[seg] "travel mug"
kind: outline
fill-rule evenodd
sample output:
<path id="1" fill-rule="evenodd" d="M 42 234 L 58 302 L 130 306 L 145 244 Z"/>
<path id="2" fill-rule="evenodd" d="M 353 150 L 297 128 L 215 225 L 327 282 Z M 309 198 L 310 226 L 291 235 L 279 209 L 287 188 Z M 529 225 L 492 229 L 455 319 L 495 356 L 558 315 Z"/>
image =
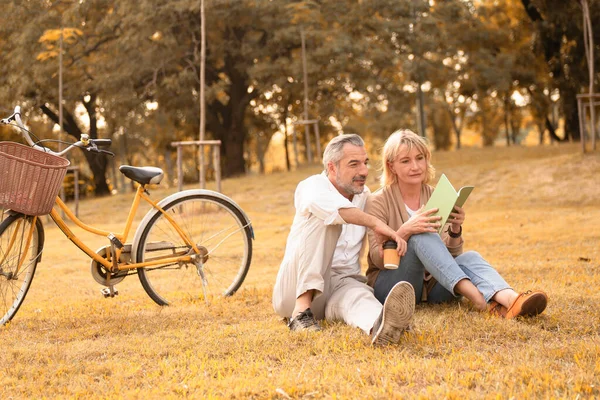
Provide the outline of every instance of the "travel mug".
<path id="1" fill-rule="evenodd" d="M 399 265 L 400 259 L 397 249 L 397 242 L 393 240 L 389 240 L 383 243 L 383 250 L 384 268 L 389 269 L 397 269 Z"/>

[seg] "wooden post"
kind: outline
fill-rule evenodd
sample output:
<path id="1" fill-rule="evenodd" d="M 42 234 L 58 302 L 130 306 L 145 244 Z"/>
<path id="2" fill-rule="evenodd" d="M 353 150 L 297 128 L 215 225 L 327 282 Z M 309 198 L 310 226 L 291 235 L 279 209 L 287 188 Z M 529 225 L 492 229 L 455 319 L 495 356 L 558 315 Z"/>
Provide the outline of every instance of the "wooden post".
<path id="1" fill-rule="evenodd" d="M 317 156 L 315 156 L 319 159 L 322 159 L 322 155 L 320 141 L 320 140 L 319 126 L 318 121 L 314 123 L 315 136 L 316 140 L 316 146 Z"/>
<path id="2" fill-rule="evenodd" d="M 110 162 L 110 167 L 112 179 L 114 187 L 117 191 L 118 193 L 120 190 L 120 186 L 119 184 L 117 172 L 116 173 L 115 159 L 113 158 Z"/>
<path id="3" fill-rule="evenodd" d="M 590 120 L 591 128 L 590 126 L 591 141 L 591 145 L 592 151 L 595 151 L 596 149 L 595 139 L 596 135 L 596 130 L 595 111 L 595 107 L 593 99 L 590 99 Z"/>
<path id="4" fill-rule="evenodd" d="M 75 209 L 75 213 L 76 217 L 79 217 L 79 212 L 78 214 L 79 208 L 79 167 L 74 167 L 73 171 L 74 173 L 74 193 Z"/>
<path id="5" fill-rule="evenodd" d="M 296 163 L 296 167 L 299 167 L 300 163 L 299 162 L 298 148 L 297 143 L 297 136 L 295 126 L 293 128 L 293 144 L 294 158 Z"/>
<path id="6" fill-rule="evenodd" d="M 585 142 L 584 125 L 584 121 L 582 113 L 582 100 L 580 96 L 577 96 L 577 104 L 578 110 L 579 124 L 580 138 L 582 147 L 582 151 L 584 154 L 586 150 L 585 147 Z"/>
<path id="7" fill-rule="evenodd" d="M 303 68 L 304 92 L 304 119 L 308 121 L 308 87 L 307 76 L 306 55 L 305 38 L 304 29 L 301 29 L 302 56 Z M 308 164 L 309 163 L 312 163 L 312 153 L 310 143 L 310 127 L 307 125 L 304 126 L 305 130 L 306 150 Z"/>
<path id="8" fill-rule="evenodd" d="M 424 95 L 421 86 L 421 80 L 419 79 L 417 83 L 417 94 L 416 99 L 418 115 L 418 127 L 419 135 L 426 138 L 426 123 L 424 103 Z"/>
<path id="9" fill-rule="evenodd" d="M 288 129 L 289 125 L 287 121 L 288 110 L 286 105 L 285 110 L 285 117 L 284 119 L 285 123 L 284 144 L 285 155 L 286 165 L 286 169 L 288 172 L 291 171 L 290 159 L 289 155 L 288 142 L 289 142 L 288 135 Z"/>
<path id="10" fill-rule="evenodd" d="M 583 135 L 586 136 L 587 134 L 587 127 L 586 129 L 587 121 L 587 105 L 584 99 L 584 101 L 582 104 L 582 109 L 583 113 L 582 114 L 582 118 L 584 122 L 583 129 Z M 572 142 L 572 139 L 571 140 Z M 584 150 L 585 152 L 585 149 Z"/>
<path id="11" fill-rule="evenodd" d="M 581 4 L 583 9 L 583 24 L 584 42 L 588 66 L 589 76 L 589 94 L 591 127 L 592 151 L 595 151 L 595 143 L 596 129 L 595 116 L 594 93 L 594 42 L 588 2 L 587 0 L 581 0 Z"/>
<path id="12" fill-rule="evenodd" d="M 589 133 L 591 140 L 592 147 L 592 151 L 594 150 L 593 147 L 595 132 L 595 126 L 594 109 L 593 98 L 590 97 L 588 100 L 589 112 L 590 126 Z"/>
<path id="13" fill-rule="evenodd" d="M 215 172 L 215 174 L 216 188 L 218 192 L 221 192 L 221 179 L 220 158 L 220 146 L 218 145 L 214 145 L 212 146 L 213 154 L 213 165 Z"/>
<path id="14" fill-rule="evenodd" d="M 63 150 L 62 134 L 63 132 L 63 65 L 63 29 L 63 19 L 61 11 L 60 20 L 60 26 L 59 49 L 59 53 L 58 57 L 59 61 L 59 94 L 59 139 L 58 148 L 59 152 Z M 67 201 L 66 200 L 65 192 L 63 186 L 61 185 L 60 193 L 60 197 L 63 202 Z M 61 215 L 64 220 L 65 214 L 61 208 Z"/>
<path id="15" fill-rule="evenodd" d="M 205 139 L 205 68 L 206 46 L 205 23 L 204 0 L 201 0 L 200 4 L 201 8 L 201 43 L 200 66 L 200 82 L 199 101 L 200 105 L 199 140 L 202 141 Z M 200 186 L 203 190 L 205 187 L 205 177 L 204 154 L 203 147 L 199 145 L 199 164 L 200 168 L 199 172 L 200 176 Z"/>
<path id="16" fill-rule="evenodd" d="M 592 151 L 596 150 L 596 131 L 595 116 L 594 118 L 595 112 L 595 107 L 596 105 L 593 98 L 591 99 L 590 100 L 591 122 L 591 143 Z"/>
<path id="17" fill-rule="evenodd" d="M 181 146 L 177 146 L 177 167 L 178 187 L 178 191 L 181 191 L 183 187 L 183 183 L 182 162 L 182 148 Z"/>
<path id="18" fill-rule="evenodd" d="M 119 144 L 120 162 L 121 165 L 128 165 L 128 160 L 126 156 L 128 154 L 127 133 L 123 128 L 119 128 L 120 136 L 118 144 Z M 125 177 L 123 174 L 119 174 L 119 178 L 120 182 L 121 192 L 124 193 L 127 191 L 131 191 L 132 187 L 130 183 L 125 181 Z"/>
<path id="19" fill-rule="evenodd" d="M 309 164 L 312 163 L 313 159 L 312 154 L 310 139 L 310 127 L 306 124 L 304 128 L 305 132 L 306 151 L 307 157 L 307 161 Z"/>

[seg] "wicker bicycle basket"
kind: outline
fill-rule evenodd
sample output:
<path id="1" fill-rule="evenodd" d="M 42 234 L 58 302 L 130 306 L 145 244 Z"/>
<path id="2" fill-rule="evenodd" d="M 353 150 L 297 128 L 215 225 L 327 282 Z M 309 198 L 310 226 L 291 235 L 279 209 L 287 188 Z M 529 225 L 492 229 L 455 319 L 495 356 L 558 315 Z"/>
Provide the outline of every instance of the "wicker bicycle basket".
<path id="1" fill-rule="evenodd" d="M 0 142 L 0 207 L 14 210 L 29 215 L 44 215 L 51 212 L 56 197 L 60 190 L 69 163 L 67 159 L 51 154 L 14 142 Z"/>

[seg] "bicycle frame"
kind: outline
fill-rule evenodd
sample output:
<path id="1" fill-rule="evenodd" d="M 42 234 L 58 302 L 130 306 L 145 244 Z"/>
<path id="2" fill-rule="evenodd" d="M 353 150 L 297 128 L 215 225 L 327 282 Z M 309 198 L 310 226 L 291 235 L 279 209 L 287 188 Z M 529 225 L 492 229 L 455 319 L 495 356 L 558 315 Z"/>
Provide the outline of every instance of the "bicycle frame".
<path id="1" fill-rule="evenodd" d="M 107 237 L 112 234 L 122 243 L 126 242 L 136 213 L 142 199 L 161 212 L 170 223 L 185 243 L 193 249 L 196 254 L 200 253 L 197 247 L 173 219 L 155 202 L 147 195 L 145 186 L 139 185 L 136 192 L 124 229 L 123 233 L 116 233 L 107 231 L 93 227 L 84 223 L 76 217 L 61 199 L 58 196 L 55 201 L 55 205 L 64 212 L 66 217 L 84 230 L 96 235 Z M 51 210 L 50 216 L 58 227 L 65 235 L 69 240 L 90 257 L 110 271 L 114 272 L 170 263 L 187 262 L 192 262 L 192 255 L 181 255 L 167 258 L 163 257 L 139 263 L 117 263 L 117 271 L 115 271 L 112 263 L 99 255 L 85 244 L 82 240 L 77 237 L 66 224 L 65 220 L 61 217 L 56 207 Z M 124 248 L 116 248 L 116 254 L 112 255 L 117 260 L 119 260 Z"/>

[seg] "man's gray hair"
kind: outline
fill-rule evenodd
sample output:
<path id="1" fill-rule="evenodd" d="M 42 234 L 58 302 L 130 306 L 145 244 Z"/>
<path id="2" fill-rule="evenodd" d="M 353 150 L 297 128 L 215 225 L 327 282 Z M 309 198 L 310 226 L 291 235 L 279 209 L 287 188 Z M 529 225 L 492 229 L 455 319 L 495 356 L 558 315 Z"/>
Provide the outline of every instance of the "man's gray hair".
<path id="1" fill-rule="evenodd" d="M 327 166 L 329 162 L 333 162 L 337 167 L 343 156 L 343 148 L 345 144 L 351 144 L 357 146 L 364 147 L 365 145 L 364 141 L 359 135 L 355 134 L 343 134 L 333 138 L 327 145 L 323 154 L 323 164 L 326 171 L 327 171 Z"/>

